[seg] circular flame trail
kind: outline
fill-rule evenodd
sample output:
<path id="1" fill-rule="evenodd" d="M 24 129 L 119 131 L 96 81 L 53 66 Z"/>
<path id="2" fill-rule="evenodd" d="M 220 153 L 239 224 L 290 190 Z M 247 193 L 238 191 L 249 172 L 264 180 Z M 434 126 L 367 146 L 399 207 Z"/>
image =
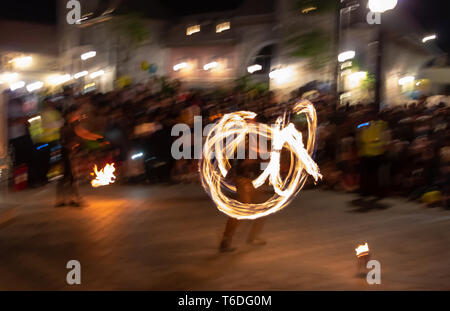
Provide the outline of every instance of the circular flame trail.
<path id="1" fill-rule="evenodd" d="M 298 114 L 305 113 L 308 124 L 308 137 L 306 150 L 302 140 L 302 133 L 298 131 L 292 123 L 284 126 L 283 118 L 279 117 L 274 127 L 263 124 L 254 125 L 246 122 L 255 118 L 256 113 L 245 111 L 236 112 L 224 115 L 214 126 L 206 138 L 203 150 L 203 155 L 200 165 L 200 174 L 203 186 L 217 206 L 219 210 L 231 217 L 238 219 L 254 219 L 274 213 L 285 207 L 298 193 L 304 186 L 308 174 L 312 176 L 316 181 L 322 177 L 316 164 L 311 157 L 314 148 L 317 119 L 316 112 L 312 104 L 305 99 L 296 104 L 293 110 Z M 247 204 L 228 197 L 222 190 L 227 189 L 236 192 L 235 186 L 228 183 L 225 178 L 231 167 L 228 159 L 235 151 L 238 145 L 245 140 L 247 135 L 259 135 L 271 142 L 270 160 L 266 168 L 257 178 L 252 181 L 254 187 L 258 188 L 268 179 L 274 190 L 274 195 L 264 203 L 254 204 Z M 287 148 L 290 153 L 290 166 L 286 179 L 282 179 L 280 173 L 280 153 L 283 148 Z M 227 142 L 224 147 L 225 138 Z"/>

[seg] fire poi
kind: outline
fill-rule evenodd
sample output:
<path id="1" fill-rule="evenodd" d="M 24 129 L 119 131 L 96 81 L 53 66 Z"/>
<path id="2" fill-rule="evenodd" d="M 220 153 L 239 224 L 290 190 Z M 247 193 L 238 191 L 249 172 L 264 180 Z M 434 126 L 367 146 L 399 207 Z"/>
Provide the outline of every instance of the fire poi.
<path id="1" fill-rule="evenodd" d="M 104 186 L 114 183 L 116 178 L 114 174 L 115 170 L 114 163 L 110 163 L 112 164 L 106 164 L 105 167 L 98 171 L 97 165 L 94 165 L 94 172 L 90 174 L 94 176 L 96 177 L 91 181 L 91 183 L 92 187 L 97 188 L 95 187 Z"/>
<path id="2" fill-rule="evenodd" d="M 311 157 L 314 148 L 317 120 L 315 108 L 308 100 L 302 100 L 296 104 L 293 110 L 296 114 L 305 114 L 308 125 L 308 138 L 305 150 L 302 138 L 302 133 L 298 131 L 292 123 L 285 125 L 283 117 L 279 117 L 273 127 L 263 124 L 256 125 L 246 122 L 255 118 L 256 113 L 245 111 L 236 112 L 224 115 L 213 127 L 209 133 L 204 144 L 203 155 L 200 165 L 200 174 L 203 186 L 209 194 L 219 210 L 231 217 L 238 219 L 254 219 L 274 213 L 287 206 L 294 197 L 298 194 L 305 184 L 308 173 L 316 181 L 322 177 L 317 165 Z M 274 190 L 274 195 L 262 204 L 247 204 L 231 198 L 224 193 L 225 189 L 236 192 L 236 187 L 225 180 L 230 168 L 229 158 L 235 151 L 239 144 L 245 141 L 247 135 L 261 135 L 271 142 L 270 159 L 266 168 L 252 183 L 255 188 L 260 188 L 268 178 Z M 290 152 L 290 165 L 286 176 L 283 180 L 280 173 L 280 153 L 284 147 Z M 227 144 L 223 143 L 226 138 Z"/>

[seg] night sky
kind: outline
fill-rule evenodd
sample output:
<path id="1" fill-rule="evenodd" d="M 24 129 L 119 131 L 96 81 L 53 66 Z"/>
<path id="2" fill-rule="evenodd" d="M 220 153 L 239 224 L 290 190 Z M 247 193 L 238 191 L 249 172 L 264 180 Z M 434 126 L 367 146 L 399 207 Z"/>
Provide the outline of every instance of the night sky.
<path id="1" fill-rule="evenodd" d="M 450 19 L 445 4 L 448 1 L 442 0 L 400 0 L 397 9 L 408 10 L 418 21 L 424 28 L 428 32 L 438 34 L 438 39 L 436 43 L 447 53 L 450 51 L 450 40 L 449 36 L 450 26 Z M 7 0 L 2 2 L 2 8 L 0 11 L 0 18 L 22 20 L 43 23 L 48 23 L 52 24 L 56 23 L 56 0 Z M 159 0 L 159 4 L 166 8 L 169 13 L 174 17 L 198 13 L 205 13 L 210 11 L 225 10 L 235 9 L 243 0 L 230 0 L 224 1 L 202 0 L 178 1 L 180 0 Z M 145 7 L 151 7 L 152 0 L 141 1 L 146 4 Z M 122 2 L 127 4 L 127 0 Z"/>

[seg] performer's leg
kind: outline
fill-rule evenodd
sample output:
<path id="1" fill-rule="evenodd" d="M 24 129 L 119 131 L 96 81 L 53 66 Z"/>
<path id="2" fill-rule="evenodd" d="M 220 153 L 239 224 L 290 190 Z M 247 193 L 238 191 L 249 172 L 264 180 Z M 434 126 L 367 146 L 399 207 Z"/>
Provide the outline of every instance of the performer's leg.
<path id="1" fill-rule="evenodd" d="M 231 244 L 233 236 L 235 233 L 239 223 L 239 220 L 234 218 L 229 217 L 227 221 L 225 229 L 222 240 L 220 246 L 220 251 L 232 251 L 235 249 L 231 248 Z"/>
<path id="2" fill-rule="evenodd" d="M 265 217 L 264 217 L 256 219 L 252 223 L 252 225 L 247 239 L 247 243 L 257 245 L 262 245 L 266 244 L 266 242 L 260 238 L 260 235 L 264 226 L 265 222 Z"/>
<path id="3" fill-rule="evenodd" d="M 78 180 L 74 165 L 75 165 L 74 158 L 70 159 L 70 193 L 72 197 L 71 201 L 71 205 L 73 205 L 79 207 L 84 206 L 86 205 L 79 193 Z"/>

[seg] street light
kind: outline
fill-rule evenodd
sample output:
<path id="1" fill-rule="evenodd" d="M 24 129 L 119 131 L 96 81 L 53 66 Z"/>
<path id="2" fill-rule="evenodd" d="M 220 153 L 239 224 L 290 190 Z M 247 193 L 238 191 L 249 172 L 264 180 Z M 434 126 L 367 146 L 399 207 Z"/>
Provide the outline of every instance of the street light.
<path id="1" fill-rule="evenodd" d="M 368 5 L 369 9 L 373 12 L 378 13 L 383 13 L 389 10 L 391 10 L 395 8 L 397 4 L 398 1 L 396 0 L 369 0 Z"/>
<path id="2" fill-rule="evenodd" d="M 269 73 L 269 78 L 274 80 L 276 84 L 281 85 L 288 83 L 291 81 L 294 75 L 294 71 L 292 67 L 288 66 L 286 67 L 279 68 L 274 70 Z"/>
<path id="3" fill-rule="evenodd" d="M 404 85 L 413 83 L 415 81 L 415 77 L 413 76 L 407 76 L 400 78 L 398 82 L 400 86 L 404 86 Z"/>
<path id="4" fill-rule="evenodd" d="M 30 93 L 34 91 L 38 90 L 43 87 L 44 83 L 40 81 L 36 81 L 36 82 L 31 83 L 26 86 L 26 88 Z"/>
<path id="5" fill-rule="evenodd" d="M 382 74 L 382 70 L 383 64 L 382 66 L 383 44 L 383 24 L 378 24 L 378 34 L 377 57 L 376 74 L 375 97 L 375 104 L 380 108 L 382 96 L 381 95 L 381 91 L 382 85 L 381 80 Z M 369 0 L 368 6 L 371 11 L 380 14 L 393 9 L 396 7 L 398 0 Z"/>
<path id="6" fill-rule="evenodd" d="M 66 74 L 62 75 L 54 75 L 47 78 L 47 83 L 51 84 L 51 85 L 55 86 L 68 82 L 72 78 L 70 74 Z"/>
<path id="7" fill-rule="evenodd" d="M 74 78 L 77 79 L 78 79 L 87 75 L 88 75 L 88 71 L 80 71 L 82 72 L 77 72 L 79 73 L 74 74 Z"/>
<path id="8" fill-rule="evenodd" d="M 100 70 L 95 72 L 94 72 L 90 74 L 90 76 L 93 80 L 94 79 L 103 75 L 104 75 L 105 71 L 104 73 L 104 70 Z"/>
<path id="9" fill-rule="evenodd" d="M 23 81 L 17 81 L 19 82 L 15 82 L 10 85 L 10 89 L 11 91 L 15 91 L 16 90 L 24 87 L 25 86 L 25 82 Z"/>
<path id="10" fill-rule="evenodd" d="M 17 80 L 19 76 L 18 73 L 6 73 L 1 76 L 1 80 L 5 82 L 11 83 Z"/>
<path id="11" fill-rule="evenodd" d="M 214 61 L 209 63 L 208 63 L 204 65 L 203 69 L 206 71 L 210 70 L 211 69 L 215 68 L 219 65 L 218 62 Z"/>
<path id="12" fill-rule="evenodd" d="M 254 72 L 262 70 L 262 66 L 258 64 L 255 64 L 247 67 L 247 71 L 251 74 L 255 73 Z"/>
<path id="13" fill-rule="evenodd" d="M 92 58 L 96 56 L 96 51 L 89 51 L 89 52 L 82 54 L 81 57 L 82 60 L 86 60 L 90 58 Z"/>
<path id="14" fill-rule="evenodd" d="M 15 68 L 24 68 L 28 67 L 32 64 L 33 58 L 30 56 L 25 56 L 23 57 L 17 57 L 10 61 L 10 63 L 13 63 Z"/>
<path id="15" fill-rule="evenodd" d="M 179 63 L 173 66 L 173 70 L 175 71 L 179 71 L 180 70 L 188 67 L 188 63 L 186 62 L 183 62 Z"/>

